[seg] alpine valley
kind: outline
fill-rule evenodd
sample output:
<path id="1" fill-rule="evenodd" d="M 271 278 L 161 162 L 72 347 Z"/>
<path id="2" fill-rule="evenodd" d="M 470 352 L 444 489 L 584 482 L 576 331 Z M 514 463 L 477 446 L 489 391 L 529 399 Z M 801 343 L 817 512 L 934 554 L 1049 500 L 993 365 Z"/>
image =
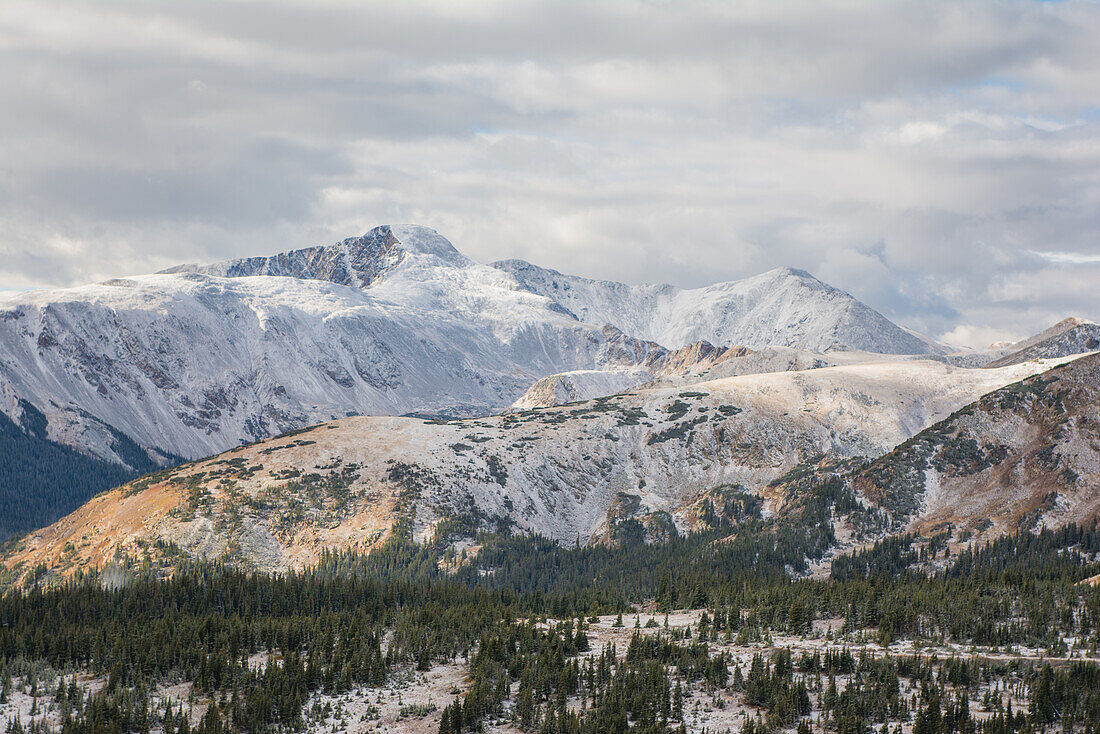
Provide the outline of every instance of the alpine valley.
<path id="1" fill-rule="evenodd" d="M 1020 342 L 960 353 L 897 325 L 850 295 L 790 267 L 697 289 L 588 280 L 516 260 L 476 264 L 430 228 L 384 225 L 341 243 L 9 297 L 0 304 L 0 529 L 8 537 L 0 562 L 0 718 L 16 731 L 158 731 L 628 732 L 1001 734 L 1098 731 L 1100 704 L 1100 326 L 1072 317 Z"/>

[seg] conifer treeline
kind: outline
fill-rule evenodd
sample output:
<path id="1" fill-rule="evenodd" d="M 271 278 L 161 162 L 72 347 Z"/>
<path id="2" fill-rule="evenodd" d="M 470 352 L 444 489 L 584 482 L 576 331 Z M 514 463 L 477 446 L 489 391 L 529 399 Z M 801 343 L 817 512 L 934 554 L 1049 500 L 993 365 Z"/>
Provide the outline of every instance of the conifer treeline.
<path id="1" fill-rule="evenodd" d="M 852 733 L 909 716 L 927 732 L 1030 732 L 1054 721 L 1080 724 L 1100 720 L 1096 666 L 1021 669 L 1032 705 L 1028 712 L 1001 710 L 982 728 L 960 707 L 959 690 L 976 684 L 986 672 L 964 670 L 956 664 L 853 659 L 832 653 L 820 660 L 763 656 L 744 671 L 708 650 L 706 640 L 754 640 L 778 630 L 804 635 L 816 619 L 842 617 L 847 631 L 874 627 L 884 644 L 900 636 L 1006 648 L 1026 644 L 1062 654 L 1067 635 L 1094 649 L 1100 642 L 1100 589 L 1076 582 L 1100 570 L 1092 560 L 1100 548 L 1096 526 L 1013 536 L 945 561 L 942 548 L 914 539 L 883 542 L 850 560 L 833 562 L 838 581 L 794 580 L 784 570 L 790 558 L 817 544 L 812 533 L 793 538 L 755 518 L 745 518 L 730 539 L 719 529 L 654 544 L 631 542 L 601 548 L 563 548 L 540 538 L 485 535 L 477 558 L 457 559 L 445 541 L 418 546 L 401 534 L 369 557 L 331 553 L 311 572 L 269 576 L 204 564 L 180 565 L 168 580 L 136 568 L 128 584 L 109 590 L 88 578 L 46 591 L 35 585 L 0 596 L 0 663 L 9 674 L 16 661 L 43 661 L 70 676 L 54 682 L 65 716 L 65 732 L 144 731 L 156 724 L 173 734 L 190 728 L 180 710 L 153 710 L 149 694 L 155 682 L 183 678 L 215 701 L 198 727 L 202 732 L 293 730 L 301 725 L 305 701 L 318 691 L 334 693 L 380 684 L 399 663 L 426 669 L 436 662 L 472 654 L 473 687 L 444 715 L 444 731 L 455 734 L 504 711 L 531 731 L 676 731 L 682 724 L 682 700 L 693 691 L 737 687 L 763 713 L 754 727 L 794 726 L 807 711 L 809 691 L 819 695 L 831 727 Z M 593 613 L 620 611 L 651 598 L 663 609 L 704 606 L 710 610 L 690 640 L 665 631 L 637 633 L 620 663 L 608 649 L 581 664 L 576 655 L 588 644 L 584 620 Z M 90 699 L 72 688 L 72 672 L 80 670 L 107 677 L 106 689 Z M 897 676 L 920 682 L 919 700 L 902 700 L 895 691 Z M 542 631 L 524 620 L 540 615 L 571 620 Z M 258 654 L 278 663 L 250 667 L 249 658 Z M 830 685 L 828 676 L 854 676 L 846 686 Z M 387 631 L 392 642 L 384 651 L 380 641 Z M 567 705 L 580 695 L 583 708 Z"/>

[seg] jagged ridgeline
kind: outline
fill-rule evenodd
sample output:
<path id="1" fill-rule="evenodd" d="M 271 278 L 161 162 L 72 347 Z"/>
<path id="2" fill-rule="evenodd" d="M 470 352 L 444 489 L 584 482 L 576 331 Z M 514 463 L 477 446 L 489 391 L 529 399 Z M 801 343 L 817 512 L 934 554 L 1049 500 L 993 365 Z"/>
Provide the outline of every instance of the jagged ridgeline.
<path id="1" fill-rule="evenodd" d="M 78 288 L 33 291 L 0 300 L 0 411 L 5 417 L 0 453 L 24 457 L 0 476 L 0 535 L 48 523 L 105 485 L 155 466 L 216 454 L 237 445 L 349 415 L 477 416 L 503 411 L 539 379 L 564 372 L 638 370 L 656 374 L 690 367 L 728 349 L 862 350 L 879 353 L 937 353 L 941 347 L 905 331 L 855 299 L 799 270 L 781 269 L 741 281 L 692 290 L 663 286 L 635 286 L 576 278 L 515 260 L 485 266 L 468 259 L 435 231 L 415 226 L 383 226 L 336 244 L 202 266 L 180 266 L 158 274 L 110 280 Z M 53 444 L 73 449 L 89 461 L 50 460 Z"/>

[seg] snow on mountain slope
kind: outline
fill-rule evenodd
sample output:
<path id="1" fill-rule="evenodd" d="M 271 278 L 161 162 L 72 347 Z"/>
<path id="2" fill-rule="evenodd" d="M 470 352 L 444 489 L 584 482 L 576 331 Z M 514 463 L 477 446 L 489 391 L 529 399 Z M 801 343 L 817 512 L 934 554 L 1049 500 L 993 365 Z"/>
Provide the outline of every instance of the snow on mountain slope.
<path id="1" fill-rule="evenodd" d="M 734 356 L 721 362 L 690 365 L 681 370 L 668 371 L 656 379 L 652 386 L 685 386 L 699 382 L 744 375 L 817 369 L 844 364 L 868 363 L 893 359 L 889 357 L 859 353 L 833 352 L 827 355 L 785 347 L 772 346 Z"/>
<path id="2" fill-rule="evenodd" d="M 503 406 L 535 379 L 562 366 L 585 367 L 615 362 L 621 355 L 605 348 L 619 345 L 601 330 L 553 313 L 538 297 L 508 297 L 507 315 L 493 306 L 495 270 L 460 272 L 466 301 L 482 300 L 474 317 L 382 300 L 373 292 L 321 281 L 265 276 L 222 278 L 197 274 L 151 275 L 62 291 L 37 291 L 5 303 L 0 324 L 4 393 L 30 400 L 51 418 L 51 433 L 64 441 L 67 430 L 81 430 L 85 412 L 147 445 L 192 457 L 212 453 L 234 444 L 352 413 L 400 414 L 413 411 L 467 414 Z"/>
<path id="3" fill-rule="evenodd" d="M 512 409 L 518 410 L 547 407 L 619 393 L 636 388 L 686 386 L 733 376 L 814 369 L 841 364 L 873 363 L 896 358 L 864 353 L 832 353 L 828 356 L 785 347 L 767 347 L 755 351 L 740 347 L 726 349 L 714 348 L 704 341 L 694 345 L 670 352 L 645 367 L 622 368 L 607 370 L 579 370 L 551 375 L 538 381 L 513 404 Z"/>
<path id="4" fill-rule="evenodd" d="M 1061 357 L 1092 351 L 1100 347 L 1100 328 L 1090 321 L 1074 317 L 1069 317 L 1040 332 L 1017 342 L 996 342 L 983 349 L 951 352 L 936 358 L 956 366 L 974 368 L 1003 366 L 1028 359 Z"/>
<path id="5" fill-rule="evenodd" d="M 1015 343 L 1004 344 L 1003 346 L 1013 352 L 1025 349 L 1059 336 L 1076 328 L 1083 325 L 1095 325 L 1090 320 L 1071 316 L 1064 319 L 1042 331 Z"/>
<path id="6" fill-rule="evenodd" d="M 821 349 L 852 343 L 883 351 L 919 351 L 927 346 L 857 301 L 799 271 L 781 270 L 739 282 L 686 292 L 666 286 L 633 287 L 571 278 L 573 284 L 586 284 L 597 304 L 577 318 L 579 300 L 543 294 L 527 270 L 474 263 L 433 230 L 412 225 L 384 226 L 336 244 L 200 266 L 180 266 L 165 272 L 68 289 L 31 292 L 0 299 L 0 410 L 18 424 L 23 400 L 47 417 L 49 439 L 109 461 L 135 466 L 117 447 L 139 444 L 157 461 L 170 454 L 192 458 L 310 424 L 353 414 L 425 414 L 467 416 L 502 411 L 538 379 L 556 373 L 651 365 L 669 352 L 649 334 L 681 346 L 709 333 L 717 345 L 744 343 L 809 344 Z M 35 492 L 32 485 L 2 490 Z"/>
<path id="7" fill-rule="evenodd" d="M 177 266 L 161 271 L 168 274 L 190 272 L 223 277 L 241 277 L 267 275 L 326 281 L 364 288 L 372 284 L 386 272 L 401 262 L 407 254 L 428 255 L 441 263 L 455 267 L 465 267 L 474 263 L 454 248 L 452 244 L 433 230 L 413 225 L 380 226 L 359 237 L 347 239 L 332 246 L 316 246 L 272 255 L 230 260 L 207 265 L 189 264 Z"/>
<path id="8" fill-rule="evenodd" d="M 646 285 L 634 286 L 567 275 L 519 260 L 495 262 L 493 266 L 513 274 L 524 288 L 551 299 L 587 323 L 611 323 L 625 332 L 675 348 L 701 340 L 716 344 L 742 344 L 752 349 L 768 346 L 784 346 L 819 352 L 837 350 L 900 354 L 940 353 L 944 350 L 933 342 L 903 329 L 846 293 L 824 283 L 804 271 L 782 267 L 740 281 L 721 283 L 697 289 L 682 289 L 669 285 Z"/>
<path id="9" fill-rule="evenodd" d="M 651 384 L 661 376 L 674 376 L 677 380 L 668 384 L 689 384 L 703 381 L 711 369 L 745 358 L 752 353 L 744 347 L 715 347 L 707 342 L 699 342 L 680 349 L 661 353 L 654 352 L 644 365 L 604 370 L 578 370 L 551 375 L 536 382 L 512 405 L 512 410 L 525 410 L 548 407 L 615 394 Z M 763 372 L 768 370 L 745 370 Z"/>
<path id="10" fill-rule="evenodd" d="M 714 354 L 699 354 L 699 345 L 710 346 L 706 341 L 670 352 L 663 356 L 653 355 L 646 367 L 618 368 L 607 370 L 580 370 L 551 375 L 538 381 L 513 404 L 513 410 L 547 407 L 614 394 L 635 388 L 688 387 L 695 384 L 729 377 L 820 369 L 824 367 L 879 364 L 903 361 L 936 361 L 955 367 L 971 367 L 971 365 L 959 365 L 941 355 L 886 355 L 864 352 L 831 352 L 827 355 L 786 347 L 766 347 L 759 350 L 749 350 L 743 347 L 715 350 Z"/>
<path id="11" fill-rule="evenodd" d="M 182 266 L 160 273 L 76 288 L 23 293 L 0 302 L 0 409 L 13 416 L 18 398 L 36 405 L 50 420 L 50 437 L 110 460 L 109 426 L 149 448 L 195 456 L 349 413 L 487 413 L 507 406 L 537 379 L 560 372 L 642 364 L 662 347 L 632 338 L 655 330 L 638 321 L 639 308 L 663 313 L 663 336 L 676 343 L 708 323 L 719 324 L 717 345 L 774 338 L 787 343 L 810 331 L 821 344 L 822 319 L 836 321 L 839 313 L 866 317 L 867 324 L 844 321 L 845 333 L 902 332 L 870 309 L 803 273 L 783 270 L 738 283 L 685 292 L 663 286 L 604 285 L 617 293 L 665 294 L 648 306 L 624 294 L 617 317 L 602 307 L 577 321 L 569 309 L 577 303 L 532 292 L 530 277 L 519 282 L 509 269 L 475 264 L 432 230 L 406 225 L 379 228 L 339 244 L 203 266 Z M 619 332 L 602 328 L 605 323 L 628 325 Z"/>
<path id="12" fill-rule="evenodd" d="M 1000 367 L 1034 359 L 1049 358 L 1094 351 L 1100 349 L 1100 325 L 1075 318 L 1065 320 L 1036 336 L 1015 345 L 1012 352 L 989 363 L 988 367 Z"/>
<path id="13" fill-rule="evenodd" d="M 523 395 L 512 404 L 511 410 L 520 411 L 557 406 L 625 392 L 651 382 L 654 378 L 654 373 L 645 367 L 639 366 L 624 369 L 606 370 L 580 370 L 560 373 L 543 378 L 534 383 Z"/>
<path id="14" fill-rule="evenodd" d="M 959 532 L 1000 534 L 1044 526 L 1056 527 L 1069 523 L 1088 523 L 1100 514 L 1100 354 L 1089 354 L 1038 375 L 990 393 L 941 422 L 931 426 L 860 472 L 853 480 L 855 488 L 919 532 L 932 533 L 953 525 Z"/>
<path id="15" fill-rule="evenodd" d="M 411 519 L 417 538 L 430 538 L 438 521 L 451 517 L 469 531 L 503 522 L 520 531 L 542 533 L 563 542 L 598 542 L 618 518 L 635 517 L 652 528 L 691 522 L 685 511 L 702 493 L 733 483 L 755 492 L 802 461 L 821 454 L 837 457 L 880 455 L 921 428 L 945 416 L 984 393 L 1050 367 L 1052 363 L 1018 365 L 997 370 L 961 370 L 931 361 L 901 361 L 728 378 L 682 388 L 651 389 L 555 408 L 476 419 L 441 421 L 388 417 L 349 418 L 238 449 L 136 482 L 99 496 L 54 525 L 27 535 L 4 559 L 8 567 L 32 568 L 42 563 L 64 574 L 79 566 L 98 567 L 118 553 L 166 552 L 157 539 L 178 546 L 186 555 L 218 558 L 267 570 L 303 567 L 315 562 L 323 548 L 369 548 L 385 537 L 399 518 Z"/>

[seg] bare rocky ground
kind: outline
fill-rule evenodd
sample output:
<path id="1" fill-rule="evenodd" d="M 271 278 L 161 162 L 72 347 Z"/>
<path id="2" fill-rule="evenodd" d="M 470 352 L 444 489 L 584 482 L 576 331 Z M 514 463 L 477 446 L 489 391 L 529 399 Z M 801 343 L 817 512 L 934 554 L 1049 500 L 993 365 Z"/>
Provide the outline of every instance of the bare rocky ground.
<path id="1" fill-rule="evenodd" d="M 11 682 L 11 690 L 6 700 L 0 704 L 0 731 L 12 731 L 11 727 L 18 722 L 26 729 L 44 724 L 48 731 L 60 730 L 65 705 L 55 700 L 59 672 L 49 668 L 40 668 L 31 675 L 14 677 Z M 192 696 L 192 682 L 178 682 L 158 686 L 151 697 L 151 712 L 163 712 L 169 701 L 174 711 L 181 710 L 189 712 L 192 725 L 197 724 L 206 712 L 210 701 L 200 696 Z M 73 680 L 85 697 L 97 695 L 107 686 L 107 679 L 80 673 L 61 672 L 61 679 L 67 688 Z M 162 731 L 154 726 L 150 731 L 156 733 Z"/>
<path id="2" fill-rule="evenodd" d="M 442 709 L 466 690 L 467 668 L 464 660 L 460 660 L 444 665 L 437 665 L 427 672 L 420 672 L 407 668 L 399 670 L 390 676 L 386 685 L 376 688 L 361 688 L 339 696 L 317 695 L 307 708 L 308 732 L 327 732 L 338 731 L 352 733 L 373 731 L 386 732 L 434 733 L 438 731 Z"/>

